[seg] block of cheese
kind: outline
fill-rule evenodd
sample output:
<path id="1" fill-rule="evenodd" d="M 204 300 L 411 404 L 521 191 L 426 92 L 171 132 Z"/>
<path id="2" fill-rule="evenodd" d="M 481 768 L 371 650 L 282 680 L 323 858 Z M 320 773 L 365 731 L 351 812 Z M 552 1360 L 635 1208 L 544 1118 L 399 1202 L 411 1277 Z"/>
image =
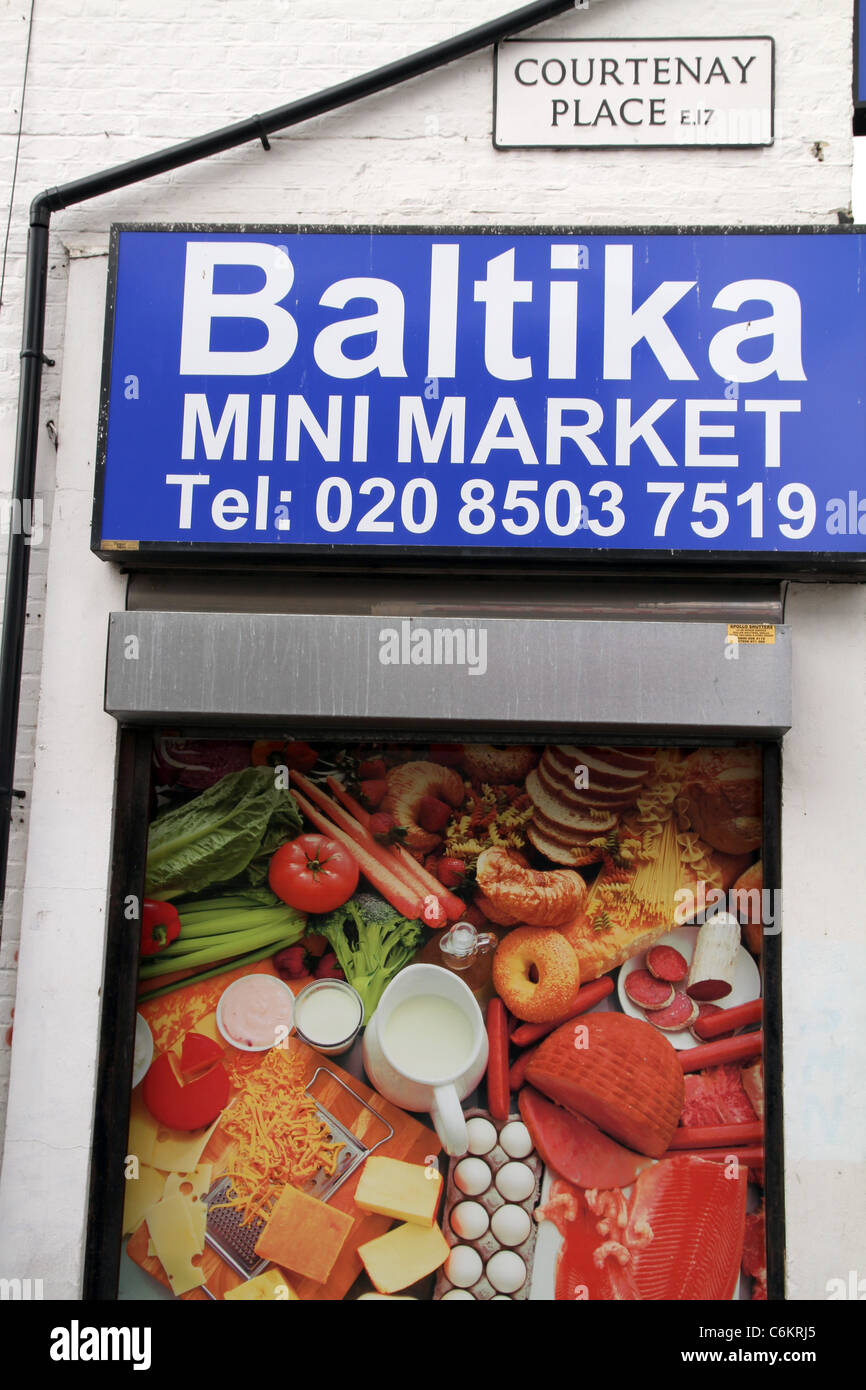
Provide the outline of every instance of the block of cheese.
<path id="1" fill-rule="evenodd" d="M 325 1284 L 354 1223 L 353 1217 L 287 1185 L 283 1190 L 254 1248 L 257 1255 L 297 1274 Z"/>
<path id="2" fill-rule="evenodd" d="M 234 1301 L 298 1301 L 299 1297 L 280 1270 L 270 1269 L 232 1289 L 227 1290 L 223 1296 L 225 1300 Z"/>
<path id="3" fill-rule="evenodd" d="M 162 1199 L 149 1209 L 146 1219 L 149 1233 L 156 1255 L 164 1269 L 174 1294 L 178 1296 L 205 1283 L 201 1269 L 193 1263 L 193 1257 L 201 1253 L 190 1215 L 188 1199 L 179 1192 L 170 1197 Z"/>
<path id="4" fill-rule="evenodd" d="M 367 1159 L 357 1186 L 355 1197 L 356 1206 L 367 1211 L 392 1217 L 398 1220 L 428 1227 L 433 1226 L 442 1188 L 442 1175 L 436 1169 L 395 1159 L 374 1155 Z"/>
<path id="5" fill-rule="evenodd" d="M 449 1256 L 449 1246 L 438 1225 L 424 1227 L 406 1222 L 383 1235 L 359 1247 L 358 1253 L 377 1291 L 386 1295 L 403 1290 L 440 1267 Z"/>
<path id="6" fill-rule="evenodd" d="M 166 1181 L 165 1175 L 143 1163 L 139 1166 L 138 1177 L 127 1177 L 124 1194 L 123 1225 L 123 1236 L 135 1231 L 151 1207 L 162 1198 Z"/>

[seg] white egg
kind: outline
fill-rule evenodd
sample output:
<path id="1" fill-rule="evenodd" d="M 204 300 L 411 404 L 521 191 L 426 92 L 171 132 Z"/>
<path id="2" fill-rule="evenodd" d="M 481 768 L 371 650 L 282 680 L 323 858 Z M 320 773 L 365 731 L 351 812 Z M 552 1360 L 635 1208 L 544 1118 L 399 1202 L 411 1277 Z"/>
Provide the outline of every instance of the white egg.
<path id="1" fill-rule="evenodd" d="M 521 1121 L 512 1121 L 505 1125 L 500 1134 L 500 1145 L 511 1158 L 518 1159 L 525 1158 L 532 1152 L 533 1146 L 531 1137 L 526 1126 Z"/>
<path id="2" fill-rule="evenodd" d="M 525 1200 L 532 1192 L 535 1185 L 535 1178 L 533 1172 L 526 1164 L 518 1162 L 511 1162 L 503 1166 L 496 1177 L 496 1186 L 507 1202 L 519 1202 Z"/>
<path id="3" fill-rule="evenodd" d="M 489 1223 L 487 1211 L 480 1203 L 472 1201 L 464 1201 L 455 1206 L 451 1214 L 450 1221 L 453 1231 L 459 1238 L 470 1241 L 478 1239 L 486 1233 Z"/>
<path id="4" fill-rule="evenodd" d="M 495 1146 L 497 1139 L 496 1129 L 491 1122 L 481 1117 L 477 1116 L 469 1119 L 466 1125 L 468 1137 L 468 1150 L 470 1154 L 483 1156 L 489 1153 Z"/>
<path id="5" fill-rule="evenodd" d="M 488 1261 L 486 1272 L 490 1284 L 500 1293 L 509 1294 L 521 1288 L 526 1278 L 526 1267 L 521 1257 L 511 1251 L 499 1251 Z"/>
<path id="6" fill-rule="evenodd" d="M 454 1174 L 454 1180 L 457 1187 L 465 1194 L 469 1196 L 476 1196 L 486 1191 L 490 1184 L 491 1176 L 489 1166 L 481 1159 L 474 1156 L 460 1160 Z"/>
<path id="7" fill-rule="evenodd" d="M 475 1301 L 474 1295 L 462 1288 L 455 1288 L 442 1295 L 440 1301 L 450 1300 Z"/>
<path id="8" fill-rule="evenodd" d="M 468 1246 L 458 1246 L 453 1248 L 445 1265 L 445 1273 L 450 1282 L 459 1288 L 464 1289 L 468 1288 L 477 1282 L 481 1275 L 483 1266 L 480 1255 L 475 1250 Z"/>
<path id="9" fill-rule="evenodd" d="M 522 1244 L 531 1232 L 531 1218 L 524 1208 L 510 1204 L 501 1207 L 494 1214 L 490 1223 L 493 1235 L 501 1245 L 512 1247 Z"/>
<path id="10" fill-rule="evenodd" d="M 513 1301 L 509 1295 L 501 1294 L 495 1294 L 489 1301 Z"/>

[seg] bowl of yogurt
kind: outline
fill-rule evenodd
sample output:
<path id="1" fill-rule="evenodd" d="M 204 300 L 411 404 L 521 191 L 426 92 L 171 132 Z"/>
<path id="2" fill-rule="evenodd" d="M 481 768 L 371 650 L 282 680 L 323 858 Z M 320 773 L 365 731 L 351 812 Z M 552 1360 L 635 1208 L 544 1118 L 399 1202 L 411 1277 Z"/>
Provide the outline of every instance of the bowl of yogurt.
<path id="1" fill-rule="evenodd" d="M 300 991 L 295 1001 L 295 1026 L 298 1037 L 306 1044 L 325 1055 L 334 1056 L 341 1055 L 350 1049 L 358 1036 L 363 1019 L 363 1002 L 357 991 L 346 982 L 334 979 L 324 979 L 313 982 Z"/>
<path id="2" fill-rule="evenodd" d="M 261 973 L 254 973 L 235 980 L 223 992 L 217 1005 L 216 1016 L 219 1031 L 228 1043 L 242 1051 L 262 1051 L 284 1044 L 292 1029 L 295 1000 L 291 988 L 275 976 Z"/>

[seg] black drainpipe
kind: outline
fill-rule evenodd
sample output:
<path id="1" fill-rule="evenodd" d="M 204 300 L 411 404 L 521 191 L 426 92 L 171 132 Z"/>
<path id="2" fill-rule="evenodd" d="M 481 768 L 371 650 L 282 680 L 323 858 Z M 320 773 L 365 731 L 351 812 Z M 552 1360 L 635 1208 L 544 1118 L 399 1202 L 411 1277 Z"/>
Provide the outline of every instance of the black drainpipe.
<path id="1" fill-rule="evenodd" d="M 53 212 L 136 183 L 257 139 L 269 150 L 268 135 L 392 87 L 489 46 L 511 34 L 540 23 L 570 9 L 585 7 L 581 0 L 537 0 L 498 19 L 328 89 L 163 150 L 42 192 L 32 201 L 25 278 L 25 298 L 13 495 L 23 508 L 24 500 L 34 496 L 43 354 L 50 218 Z M 14 526 L 10 528 L 0 670 L 0 903 L 5 896 L 28 582 L 30 547 L 22 525 Z"/>

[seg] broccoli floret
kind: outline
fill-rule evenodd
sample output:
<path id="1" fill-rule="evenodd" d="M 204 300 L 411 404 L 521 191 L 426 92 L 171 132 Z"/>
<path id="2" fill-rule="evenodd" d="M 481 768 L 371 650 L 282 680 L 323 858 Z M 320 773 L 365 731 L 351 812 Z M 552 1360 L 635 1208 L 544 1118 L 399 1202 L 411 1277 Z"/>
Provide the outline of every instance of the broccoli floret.
<path id="1" fill-rule="evenodd" d="M 349 899 L 347 903 L 333 912 L 310 921 L 310 929 L 325 936 L 331 945 L 348 980 L 358 992 L 364 1004 L 364 1024 L 370 1020 L 388 983 L 412 958 L 423 934 L 420 922 L 408 920 L 400 915 L 383 899 L 375 894 L 362 892 Z"/>

